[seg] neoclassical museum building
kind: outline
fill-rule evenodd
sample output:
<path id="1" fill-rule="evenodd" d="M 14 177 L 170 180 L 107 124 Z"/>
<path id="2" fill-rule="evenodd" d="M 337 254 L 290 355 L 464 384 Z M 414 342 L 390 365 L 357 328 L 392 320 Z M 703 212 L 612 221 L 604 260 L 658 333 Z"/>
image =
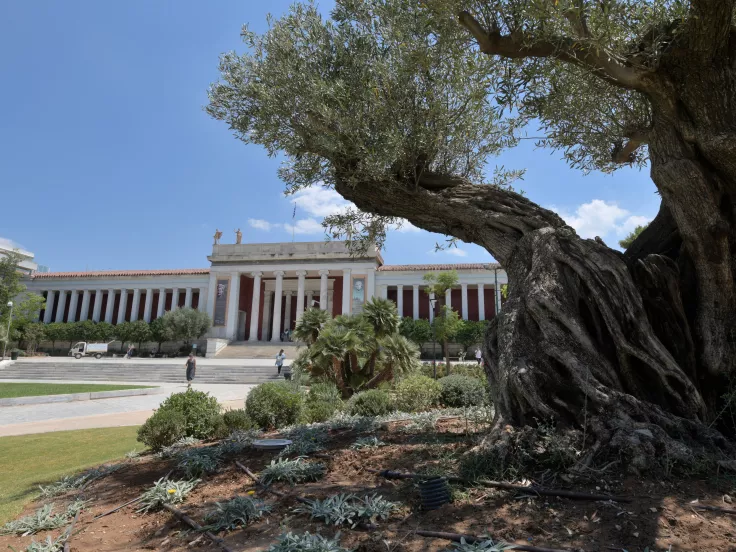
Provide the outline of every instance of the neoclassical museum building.
<path id="1" fill-rule="evenodd" d="M 134 270 L 79 272 L 35 272 L 26 277 L 28 292 L 42 294 L 46 299 L 46 308 L 39 314 L 42 322 L 105 321 L 113 324 L 141 319 L 150 322 L 168 311 L 183 307 L 190 307 L 208 312 L 213 321 L 207 347 L 208 351 L 232 341 L 280 341 L 284 330 L 293 328 L 304 310 L 310 306 L 328 310 L 332 315 L 360 313 L 365 302 L 376 295 L 395 301 L 400 315 L 431 320 L 430 298 L 425 289 L 424 274 L 456 269 L 460 284 L 447 293 L 446 301 L 466 320 L 481 320 L 493 318 L 501 303 L 500 287 L 507 282 L 506 272 L 496 264 L 385 265 L 378 249 L 359 257 L 351 256 L 345 243 L 338 241 L 244 244 L 219 244 L 217 238 L 209 258 L 209 268 L 161 270 Z"/>

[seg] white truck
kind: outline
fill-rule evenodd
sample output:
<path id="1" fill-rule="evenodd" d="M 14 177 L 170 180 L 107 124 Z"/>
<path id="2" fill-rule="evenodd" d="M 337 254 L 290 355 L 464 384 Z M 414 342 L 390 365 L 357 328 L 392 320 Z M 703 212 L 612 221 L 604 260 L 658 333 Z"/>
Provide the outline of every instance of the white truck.
<path id="1" fill-rule="evenodd" d="M 103 356 L 107 355 L 108 351 L 108 343 L 96 343 L 78 342 L 69 350 L 69 355 L 79 359 L 83 356 L 93 356 L 97 359 L 99 359 Z"/>

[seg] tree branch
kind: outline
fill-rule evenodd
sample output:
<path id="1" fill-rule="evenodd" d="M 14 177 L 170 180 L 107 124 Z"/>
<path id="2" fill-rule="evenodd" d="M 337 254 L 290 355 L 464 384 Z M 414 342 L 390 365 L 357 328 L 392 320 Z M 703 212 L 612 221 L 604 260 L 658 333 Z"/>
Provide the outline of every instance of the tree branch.
<path id="1" fill-rule="evenodd" d="M 632 163 L 635 159 L 635 153 L 638 148 L 648 142 L 648 134 L 645 132 L 635 132 L 628 136 L 629 140 L 624 144 L 615 145 L 612 151 L 612 161 L 615 163 Z"/>
<path id="2" fill-rule="evenodd" d="M 482 52 L 512 59 L 529 58 L 548 58 L 578 65 L 590 69 L 600 78 L 616 86 L 633 90 L 645 91 L 644 73 L 615 60 L 608 52 L 587 46 L 567 37 L 556 37 L 552 39 L 536 40 L 520 32 L 513 32 L 504 36 L 498 31 L 488 31 L 467 10 L 459 13 L 459 21 L 475 38 Z"/>
<path id="3" fill-rule="evenodd" d="M 475 243 L 489 251 L 497 261 L 503 264 L 510 256 L 519 240 L 527 233 L 547 227 L 561 228 L 567 226 L 563 219 L 555 213 L 539 206 L 517 193 L 489 185 L 475 185 L 452 176 L 431 175 L 433 189 L 427 189 L 421 177 L 418 188 L 413 182 L 384 181 L 364 182 L 353 185 L 338 174 L 335 184 L 336 191 L 345 198 L 353 202 L 360 210 L 382 216 L 401 217 L 418 227 L 429 231 L 456 237 L 467 243 Z M 443 177 L 447 184 L 443 189 L 437 185 Z"/>

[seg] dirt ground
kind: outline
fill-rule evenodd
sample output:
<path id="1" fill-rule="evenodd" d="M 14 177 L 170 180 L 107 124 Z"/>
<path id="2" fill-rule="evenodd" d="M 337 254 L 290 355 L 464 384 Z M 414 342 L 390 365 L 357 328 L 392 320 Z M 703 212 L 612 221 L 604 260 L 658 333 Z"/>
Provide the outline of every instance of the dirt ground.
<path id="1" fill-rule="evenodd" d="M 436 433 L 411 434 L 399 430 L 396 424 L 374 433 L 388 446 L 359 450 L 349 448 L 359 434 L 349 430 L 332 431 L 325 450 L 313 456 L 328 467 L 323 480 L 293 487 L 277 483 L 273 488 L 289 494 L 281 499 L 269 493 L 261 495 L 274 508 L 268 516 L 246 528 L 222 535 L 232 551 L 266 550 L 282 532 L 305 532 L 334 536 L 339 530 L 341 546 L 360 552 L 430 552 L 450 548 L 450 541 L 417 536 L 415 530 L 443 531 L 489 537 L 512 543 L 563 550 L 606 551 L 727 551 L 736 552 L 736 516 L 694 509 L 695 504 L 736 508 L 736 504 L 724 503 L 724 495 L 735 495 L 736 479 L 715 475 L 711 480 L 648 480 L 605 473 L 587 481 L 576 480 L 570 485 L 559 479 L 554 484 L 582 491 L 631 497 L 631 503 L 573 500 L 550 497 L 532 497 L 485 487 L 453 486 L 454 501 L 434 511 L 422 512 L 415 482 L 408 480 L 388 480 L 366 469 L 455 473 L 460 455 L 474 444 L 463 432 L 463 424 L 457 421 L 442 422 Z M 205 537 L 194 532 L 166 511 L 146 514 L 136 513 L 134 504 L 96 521 L 91 518 L 133 499 L 172 468 L 171 461 L 148 456 L 128 463 L 126 467 L 90 485 L 83 496 L 93 502 L 79 517 L 71 543 L 71 551 L 127 552 L 138 551 L 212 551 L 220 549 Z M 375 493 L 402 504 L 402 508 L 372 531 L 328 526 L 294 510 L 294 496 L 321 498 L 340 493 Z M 226 461 L 219 473 L 205 478 L 179 508 L 199 523 L 213 504 L 256 489 L 251 479 L 233 463 L 237 460 L 257 473 L 277 454 L 272 452 L 247 451 Z M 0 550 L 11 546 L 20 551 L 28 545 L 32 538 L 0 536 Z M 40 502 L 27 507 L 26 515 L 40 506 Z M 70 496 L 53 499 L 60 506 Z M 34 539 L 43 540 L 47 534 L 38 534 Z"/>

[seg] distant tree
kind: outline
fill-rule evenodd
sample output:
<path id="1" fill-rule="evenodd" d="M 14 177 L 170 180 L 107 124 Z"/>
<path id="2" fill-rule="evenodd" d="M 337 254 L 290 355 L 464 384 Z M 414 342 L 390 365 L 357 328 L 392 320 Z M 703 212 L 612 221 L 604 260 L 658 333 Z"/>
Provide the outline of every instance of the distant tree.
<path id="1" fill-rule="evenodd" d="M 450 374 L 449 347 L 449 342 L 454 340 L 463 322 L 460 318 L 457 312 L 452 309 L 449 305 L 443 305 L 440 315 L 435 317 L 432 323 L 433 334 L 438 342 L 442 343 L 446 364 L 446 373 Z"/>
<path id="2" fill-rule="evenodd" d="M 446 370 L 449 375 L 450 365 L 448 350 L 448 343 L 453 337 L 458 328 L 457 322 L 459 319 L 456 312 L 450 308 L 446 309 L 446 292 L 458 284 L 459 279 L 456 271 L 452 270 L 438 273 L 429 273 L 425 274 L 423 279 L 427 284 L 426 291 L 430 296 L 433 295 L 436 300 L 435 307 L 435 319 L 433 326 L 435 339 L 442 343 L 446 362 Z M 439 311 L 439 317 L 451 317 L 445 322 L 437 322 L 437 311 Z M 437 334 L 438 329 L 443 333 Z M 454 317 L 449 313 L 454 313 Z"/>
<path id="3" fill-rule="evenodd" d="M 426 343 L 430 342 L 433 338 L 431 325 L 428 320 L 420 319 L 415 320 L 411 317 L 404 317 L 401 321 L 399 329 L 399 333 L 417 345 L 421 348 Z"/>
<path id="4" fill-rule="evenodd" d="M 75 322 L 73 328 L 74 338 L 76 341 L 93 342 L 97 339 L 97 331 L 96 324 L 90 320 Z M 117 328 L 114 333 L 114 336 L 117 336 Z"/>
<path id="5" fill-rule="evenodd" d="M 116 325 L 114 334 L 116 339 L 121 342 L 120 353 L 124 352 L 126 345 L 135 341 L 136 331 L 133 325 L 135 323 L 126 321 Z"/>
<path id="6" fill-rule="evenodd" d="M 619 241 L 619 245 L 624 249 L 628 249 L 634 241 L 648 226 L 648 224 L 643 225 L 639 225 L 623 239 Z"/>
<path id="7" fill-rule="evenodd" d="M 55 343 L 58 341 L 66 341 L 69 330 L 67 324 L 54 322 L 45 325 L 45 334 L 46 340 L 51 341 L 52 345 L 52 353 L 55 349 Z"/>
<path id="8" fill-rule="evenodd" d="M 115 337 L 115 327 L 111 324 L 107 322 L 102 321 L 95 324 L 94 327 L 94 331 L 95 341 L 104 342 L 112 341 Z"/>
<path id="9" fill-rule="evenodd" d="M 31 293 L 23 293 L 26 288 L 22 281 L 23 275 L 18 271 L 17 267 L 22 260 L 21 256 L 14 251 L 0 256 L 0 329 L 0 342 L 21 339 L 24 326 L 35 321 L 39 311 L 44 307 L 45 301 L 41 296 Z M 8 319 L 11 310 L 7 306 L 9 301 L 13 301 L 12 315 L 13 317 L 10 334 L 7 333 Z"/>
<path id="10" fill-rule="evenodd" d="M 157 343 L 159 353 L 161 350 L 163 342 L 173 341 L 175 338 L 171 325 L 166 323 L 166 317 L 165 316 L 154 319 L 154 321 L 150 323 L 151 339 Z"/>
<path id="11" fill-rule="evenodd" d="M 138 320 L 130 323 L 130 332 L 129 339 L 134 343 L 138 343 L 138 350 L 140 351 L 143 342 L 150 340 L 151 336 L 151 332 L 149 324 L 143 320 Z"/>
<path id="12" fill-rule="evenodd" d="M 207 313 L 190 308 L 182 308 L 175 311 L 167 313 L 164 317 L 165 323 L 169 326 L 174 339 L 182 341 L 186 345 L 191 347 L 193 341 L 200 338 L 205 335 L 212 325 L 212 321 Z"/>
<path id="13" fill-rule="evenodd" d="M 22 330 L 21 338 L 25 345 L 27 352 L 31 353 L 35 352 L 39 344 L 45 337 L 45 324 L 37 322 L 33 322 L 24 326 Z"/>
<path id="14" fill-rule="evenodd" d="M 479 321 L 461 320 L 455 337 L 455 341 L 463 345 L 466 350 L 470 347 L 481 344 L 487 328 L 487 322 L 483 321 Z"/>

